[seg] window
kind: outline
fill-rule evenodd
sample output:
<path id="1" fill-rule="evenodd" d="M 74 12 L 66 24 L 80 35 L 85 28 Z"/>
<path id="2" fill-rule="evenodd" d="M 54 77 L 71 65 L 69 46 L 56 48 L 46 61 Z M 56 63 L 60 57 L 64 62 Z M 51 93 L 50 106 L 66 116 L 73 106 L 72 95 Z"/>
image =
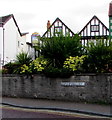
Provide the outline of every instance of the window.
<path id="1" fill-rule="evenodd" d="M 99 30 L 99 25 L 91 25 L 91 32 L 98 32 Z"/>
<path id="2" fill-rule="evenodd" d="M 62 28 L 56 28 L 55 31 L 56 32 L 60 33 L 59 32 L 61 33 L 62 32 Z"/>
<path id="3" fill-rule="evenodd" d="M 55 35 L 61 34 L 62 32 L 62 26 L 56 26 L 55 29 Z"/>
<path id="4" fill-rule="evenodd" d="M 21 45 L 24 45 L 22 42 Z"/>

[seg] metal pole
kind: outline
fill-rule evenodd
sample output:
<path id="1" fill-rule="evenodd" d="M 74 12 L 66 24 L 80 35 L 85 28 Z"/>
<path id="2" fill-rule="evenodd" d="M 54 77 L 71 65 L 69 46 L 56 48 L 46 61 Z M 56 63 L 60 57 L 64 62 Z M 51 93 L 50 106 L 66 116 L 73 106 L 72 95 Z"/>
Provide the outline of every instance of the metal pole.
<path id="1" fill-rule="evenodd" d="M 4 65 L 4 30 L 5 30 L 3 26 L 5 24 L 2 22 L 0 22 L 1 26 L 3 30 L 2 35 L 3 35 L 2 39 L 3 37 L 2 43 L 3 41 L 3 59 L 2 57 L 3 61 L 2 65 Z"/>
<path id="2" fill-rule="evenodd" d="M 36 48 L 34 48 L 35 50 L 35 60 L 36 58 Z"/>
<path id="3" fill-rule="evenodd" d="M 4 45 L 5 47 L 4 42 L 4 30 L 5 30 L 3 26 L 3 66 L 4 64 Z"/>

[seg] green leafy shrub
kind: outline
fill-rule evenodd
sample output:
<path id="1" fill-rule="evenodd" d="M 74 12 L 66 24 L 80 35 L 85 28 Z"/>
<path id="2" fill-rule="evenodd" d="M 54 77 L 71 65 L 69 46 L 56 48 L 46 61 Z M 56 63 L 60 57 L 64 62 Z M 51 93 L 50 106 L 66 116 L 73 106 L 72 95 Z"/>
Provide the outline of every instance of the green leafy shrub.
<path id="1" fill-rule="evenodd" d="M 10 62 L 4 65 L 4 69 L 8 71 L 7 72 L 3 72 L 3 73 L 12 74 L 14 73 L 16 69 L 20 67 L 20 64 L 18 64 L 14 62 L 15 63 Z"/>
<path id="2" fill-rule="evenodd" d="M 42 57 L 38 57 L 40 58 L 37 58 L 30 63 L 28 67 L 25 63 L 22 67 L 21 65 L 21 68 L 20 73 L 23 74 L 29 74 L 27 73 L 32 74 L 38 73 L 43 71 L 47 64 L 47 60 L 46 60 Z"/>
<path id="3" fill-rule="evenodd" d="M 5 65 L 4 66 L 5 69 L 7 69 L 7 73 L 10 74 L 17 73 L 18 75 L 21 71 L 21 68 L 22 66 L 25 67 L 25 64 L 27 66 L 31 63 L 32 59 L 30 55 L 27 54 L 29 53 L 22 52 L 20 53 L 16 56 L 16 58 L 15 62 L 10 62 Z"/>
<path id="4" fill-rule="evenodd" d="M 46 68 L 43 73 L 44 73 L 45 76 L 53 78 L 58 78 L 56 77 L 65 78 L 69 78 L 72 74 L 73 76 L 73 72 L 68 69 L 62 68 L 55 68 L 51 66 L 47 68 Z"/>
<path id="5" fill-rule="evenodd" d="M 2 69 L 0 69 L 0 75 L 2 73 Z"/>
<path id="6" fill-rule="evenodd" d="M 20 70 L 20 74 L 28 74 L 32 72 L 30 69 L 30 67 L 25 64 L 21 66 Z"/>
<path id="7" fill-rule="evenodd" d="M 7 69 L 4 68 L 0 69 L 0 74 L 7 74 L 8 73 L 8 69 Z"/>
<path id="8" fill-rule="evenodd" d="M 77 34 L 73 37 L 60 35 L 57 37 L 55 36 L 51 38 L 46 38 L 42 39 L 42 45 L 37 47 L 38 48 L 40 47 L 41 56 L 42 54 L 44 57 L 44 58 L 48 59 L 49 65 L 56 68 L 62 68 L 63 66 L 63 64 L 67 57 L 72 56 L 76 56 L 81 54 L 81 47 L 80 38 Z"/>
<path id="9" fill-rule="evenodd" d="M 88 47 L 86 47 L 87 52 L 88 56 L 88 57 L 85 61 L 83 65 L 84 70 L 85 69 L 84 71 L 87 72 L 93 72 L 97 73 L 108 72 L 112 69 L 112 43 L 110 44 L 106 43 L 108 42 L 101 39 L 100 40 L 96 40 L 96 43 L 93 42 L 89 43 Z"/>
<path id="10" fill-rule="evenodd" d="M 82 55 L 81 57 L 78 56 L 74 57 L 70 56 L 69 59 L 68 57 L 64 63 L 63 67 L 67 69 L 69 69 L 73 71 L 77 71 L 81 69 L 81 65 L 82 65 L 84 60 L 87 56 L 86 55 Z"/>

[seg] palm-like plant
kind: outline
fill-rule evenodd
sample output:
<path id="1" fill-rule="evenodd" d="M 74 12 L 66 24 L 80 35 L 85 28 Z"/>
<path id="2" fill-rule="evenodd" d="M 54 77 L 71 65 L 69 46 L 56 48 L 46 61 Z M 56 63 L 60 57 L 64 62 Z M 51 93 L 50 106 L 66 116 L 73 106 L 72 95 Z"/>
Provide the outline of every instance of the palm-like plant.
<path id="1" fill-rule="evenodd" d="M 28 53 L 22 52 L 17 55 L 16 56 L 16 63 L 22 65 L 24 64 L 29 65 L 32 60 L 32 58 L 29 54 L 28 56 Z"/>
<path id="2" fill-rule="evenodd" d="M 28 66 L 32 60 L 31 56 L 29 55 L 27 54 L 29 53 L 22 52 L 17 55 L 16 56 L 16 61 L 12 63 L 13 62 L 10 62 L 4 66 L 8 71 L 9 74 L 16 73 L 20 73 L 21 69 L 21 68 L 23 65 L 27 65 Z"/>
<path id="3" fill-rule="evenodd" d="M 29 53 L 22 52 L 20 53 L 17 55 L 16 54 L 16 59 L 15 63 L 16 67 L 14 68 L 13 73 L 20 73 L 21 71 L 21 67 L 24 65 L 28 66 L 31 62 L 32 61 L 32 57 L 29 55 L 27 54 Z"/>

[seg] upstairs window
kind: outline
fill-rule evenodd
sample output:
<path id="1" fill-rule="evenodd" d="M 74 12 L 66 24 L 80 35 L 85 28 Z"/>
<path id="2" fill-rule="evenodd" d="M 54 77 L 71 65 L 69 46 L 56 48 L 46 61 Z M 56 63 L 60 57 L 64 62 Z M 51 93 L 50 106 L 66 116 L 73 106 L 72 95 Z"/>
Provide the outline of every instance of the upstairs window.
<path id="1" fill-rule="evenodd" d="M 91 32 L 99 32 L 99 25 L 91 25 Z"/>

